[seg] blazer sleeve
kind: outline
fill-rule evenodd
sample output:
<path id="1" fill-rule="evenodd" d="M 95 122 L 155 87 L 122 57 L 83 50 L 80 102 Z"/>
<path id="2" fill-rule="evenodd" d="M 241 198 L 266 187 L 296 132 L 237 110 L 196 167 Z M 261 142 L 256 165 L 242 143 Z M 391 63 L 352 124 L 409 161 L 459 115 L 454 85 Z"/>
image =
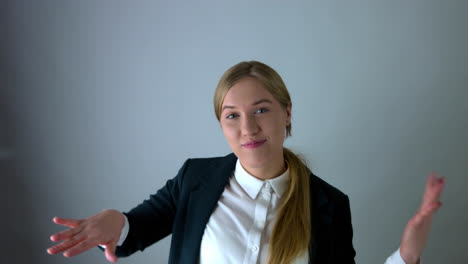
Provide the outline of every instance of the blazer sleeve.
<path id="1" fill-rule="evenodd" d="M 182 186 L 183 178 L 188 166 L 189 160 L 187 160 L 179 171 L 176 177 L 170 180 L 160 189 L 154 194 L 137 206 L 129 211 L 124 213 L 128 219 L 129 225 L 129 231 L 127 236 L 122 245 L 117 247 L 116 252 L 117 257 L 126 257 L 138 250 L 142 251 L 147 247 L 160 240 L 172 233 L 173 224 L 176 214 Z"/>
<path id="2" fill-rule="evenodd" d="M 355 260 L 354 260 L 356 253 L 353 247 L 352 238 L 353 240 L 353 233 L 350 207 L 349 198 L 345 195 L 341 201 L 337 209 L 337 214 L 335 219 L 336 223 L 334 226 L 335 232 L 335 240 L 334 251 L 332 255 L 337 259 L 331 263 L 350 264 L 355 264 Z"/>

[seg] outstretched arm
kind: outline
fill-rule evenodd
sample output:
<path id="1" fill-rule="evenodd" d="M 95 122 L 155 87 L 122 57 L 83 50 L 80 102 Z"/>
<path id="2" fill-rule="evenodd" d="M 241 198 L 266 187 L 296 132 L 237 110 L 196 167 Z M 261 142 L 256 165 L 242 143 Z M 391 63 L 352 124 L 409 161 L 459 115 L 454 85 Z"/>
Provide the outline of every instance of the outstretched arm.
<path id="1" fill-rule="evenodd" d="M 400 253 L 406 264 L 414 264 L 419 263 L 419 259 L 425 246 L 429 233 L 433 215 L 441 206 L 440 198 L 445 182 L 445 178 L 440 176 L 436 173 L 432 172 L 429 177 L 428 177 L 421 206 L 414 216 L 409 221 L 407 224 L 403 234 L 400 246 Z"/>

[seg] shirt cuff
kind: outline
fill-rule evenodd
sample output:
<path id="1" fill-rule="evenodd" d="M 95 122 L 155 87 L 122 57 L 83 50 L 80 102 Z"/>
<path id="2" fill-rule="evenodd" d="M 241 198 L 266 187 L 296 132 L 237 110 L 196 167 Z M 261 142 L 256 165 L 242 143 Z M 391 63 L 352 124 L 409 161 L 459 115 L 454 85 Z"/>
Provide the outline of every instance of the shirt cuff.
<path id="1" fill-rule="evenodd" d="M 117 246 L 121 246 L 127 237 L 129 230 L 129 224 L 127 216 L 124 214 L 125 219 L 125 223 L 123 228 L 122 229 L 119 241 L 118 240 Z"/>
<path id="2" fill-rule="evenodd" d="M 402 257 L 401 258 L 400 249 L 399 247 L 398 250 L 393 253 L 390 257 L 388 257 L 385 263 L 386 264 L 406 264 Z"/>
<path id="3" fill-rule="evenodd" d="M 129 230 L 129 224 L 127 216 L 124 213 L 125 223 L 121 231 L 121 234 L 118 242 L 116 246 L 121 246 L 127 237 Z M 104 249 L 107 247 L 104 245 L 100 245 L 98 246 Z"/>
<path id="4" fill-rule="evenodd" d="M 406 264 L 406 263 L 402 257 L 400 253 L 400 248 L 398 248 L 398 250 L 393 253 L 386 261 L 385 264 Z M 423 263 L 421 259 L 421 257 L 417 263 L 420 264 L 422 264 Z"/>

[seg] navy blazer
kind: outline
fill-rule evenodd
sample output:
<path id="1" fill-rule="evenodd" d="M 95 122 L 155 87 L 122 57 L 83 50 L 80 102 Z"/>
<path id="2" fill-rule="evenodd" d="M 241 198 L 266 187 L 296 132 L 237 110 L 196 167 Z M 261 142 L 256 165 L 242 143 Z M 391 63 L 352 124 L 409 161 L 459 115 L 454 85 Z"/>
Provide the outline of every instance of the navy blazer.
<path id="1" fill-rule="evenodd" d="M 198 263 L 201 242 L 205 227 L 235 168 L 237 157 L 232 153 L 224 157 L 187 160 L 179 171 L 176 177 L 168 181 L 166 185 L 149 198 L 133 209 L 125 214 L 129 222 L 129 232 L 123 244 L 117 248 L 116 253 L 118 257 L 128 256 L 138 250 L 142 251 L 147 247 L 167 236 L 172 235 L 169 263 L 180 264 Z M 348 196 L 311 173 L 310 177 L 311 211 L 311 240 L 309 250 L 309 262 L 313 264 L 349 264 L 354 263 L 355 252 L 352 243 L 353 234 Z"/>

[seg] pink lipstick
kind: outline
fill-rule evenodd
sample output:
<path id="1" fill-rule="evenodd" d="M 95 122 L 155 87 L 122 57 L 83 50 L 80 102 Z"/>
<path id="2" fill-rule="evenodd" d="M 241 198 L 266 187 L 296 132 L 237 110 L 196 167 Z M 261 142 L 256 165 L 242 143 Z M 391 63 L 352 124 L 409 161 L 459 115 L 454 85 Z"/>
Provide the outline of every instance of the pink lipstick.
<path id="1" fill-rule="evenodd" d="M 243 147 L 251 149 L 259 147 L 265 143 L 267 141 L 265 140 L 262 140 L 258 141 L 251 141 L 241 145 L 243 146 Z"/>

